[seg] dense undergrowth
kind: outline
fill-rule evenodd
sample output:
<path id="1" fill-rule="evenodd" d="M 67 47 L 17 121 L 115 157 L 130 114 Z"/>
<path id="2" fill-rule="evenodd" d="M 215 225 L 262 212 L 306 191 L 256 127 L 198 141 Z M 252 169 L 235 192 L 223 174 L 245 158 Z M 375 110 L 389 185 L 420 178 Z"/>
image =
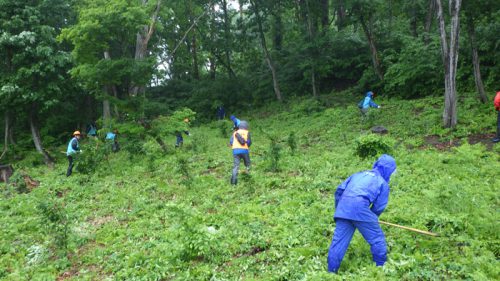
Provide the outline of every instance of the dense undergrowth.
<path id="1" fill-rule="evenodd" d="M 192 137 L 186 137 L 183 148 L 173 150 L 174 136 L 164 140 L 168 147 L 166 151 L 152 138 L 127 140 L 127 135 L 119 136 L 124 149 L 115 154 L 91 148 L 95 145 L 87 139 L 80 144 L 86 153 L 102 153 L 92 170 L 76 171 L 69 179 L 64 176 L 66 162 L 62 155 L 53 171 L 41 166 L 31 167 L 29 158 L 18 165 L 42 183 L 30 193 L 18 193 L 13 186 L 3 188 L 0 203 L 0 280 L 104 280 L 108 279 L 129 280 L 436 280 L 451 279 L 490 280 L 499 279 L 500 244 L 498 227 L 500 146 L 471 145 L 467 143 L 469 136 L 493 132 L 495 117 L 491 109 L 470 98 L 462 99 L 459 106 L 460 122 L 457 130 L 451 131 L 440 128 L 442 99 L 427 98 L 409 101 L 381 100 L 382 110 L 373 110 L 367 122 L 362 121 L 354 102 L 348 103 L 333 101 L 320 102 L 305 100 L 285 105 L 272 105 L 237 115 L 251 123 L 253 144 L 251 151 L 252 169 L 250 174 L 241 174 L 238 187 L 229 185 L 232 156 L 227 144 L 230 131 L 230 122 L 212 122 L 191 129 Z M 337 276 L 326 273 L 326 255 L 333 231 L 334 193 L 336 186 L 352 173 L 371 167 L 374 157 L 359 158 L 360 144 L 372 141 L 382 143 L 380 150 L 388 148 L 397 160 L 398 172 L 392 179 L 390 201 L 382 220 L 439 233 L 441 237 L 433 238 L 398 229 L 383 226 L 389 249 L 389 260 L 383 270 L 372 265 L 369 247 L 357 232 Z M 384 125 L 390 133 L 382 137 L 367 136 L 372 125 Z M 461 145 L 440 147 L 426 142 L 427 136 L 433 136 L 440 142 Z"/>

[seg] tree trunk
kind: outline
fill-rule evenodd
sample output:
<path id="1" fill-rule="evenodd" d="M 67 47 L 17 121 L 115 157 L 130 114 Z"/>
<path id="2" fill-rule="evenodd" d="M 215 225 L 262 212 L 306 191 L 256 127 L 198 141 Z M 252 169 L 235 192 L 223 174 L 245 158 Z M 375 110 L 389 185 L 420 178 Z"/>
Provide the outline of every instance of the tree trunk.
<path id="1" fill-rule="evenodd" d="M 281 15 L 281 11 L 278 9 L 274 14 L 274 20 L 273 37 L 274 49 L 276 50 L 280 50 L 282 49 L 283 35 L 283 24 Z"/>
<path id="2" fill-rule="evenodd" d="M 136 61 L 144 59 L 146 56 L 148 45 L 148 43 L 151 38 L 153 34 L 155 29 L 155 25 L 158 19 L 158 14 L 160 10 L 161 6 L 162 0 L 157 0 L 157 3 L 152 15 L 151 16 L 151 22 L 149 26 L 147 25 L 143 26 L 141 31 L 136 34 L 136 43 L 135 54 L 134 58 Z M 140 93 L 145 93 L 145 85 L 133 85 L 133 83 L 129 89 L 129 95 L 136 96 Z M 146 5 L 148 1 L 146 0 L 142 0 L 142 4 Z"/>
<path id="3" fill-rule="evenodd" d="M 334 18 L 336 18 L 336 22 L 337 28 L 339 31 L 343 29 L 345 27 L 346 17 L 346 9 L 345 5 L 344 0 L 337 0 L 336 3 L 337 3 L 335 8 L 334 11 L 335 11 Z"/>
<path id="4" fill-rule="evenodd" d="M 201 79 L 200 78 L 199 73 L 199 68 L 197 55 L 197 51 L 196 38 L 195 34 L 193 34 L 192 41 L 192 46 L 193 66 L 193 77 L 197 80 Z"/>
<path id="5" fill-rule="evenodd" d="M 329 0 L 321 0 L 321 4 L 320 2 L 321 8 L 321 23 L 322 29 L 323 31 L 327 29 L 329 24 Z"/>
<path id="6" fill-rule="evenodd" d="M 416 38 L 418 37 L 417 24 L 417 5 L 416 0 L 412 0 L 410 15 L 410 30 L 413 37 Z"/>
<path id="7" fill-rule="evenodd" d="M 52 168 L 54 167 L 54 159 L 44 150 L 39 131 L 37 116 L 37 108 L 36 104 L 32 104 L 31 111 L 29 115 L 30 128 L 31 130 L 32 136 L 36 150 L 43 156 L 45 164 Z"/>
<path id="8" fill-rule="evenodd" d="M 364 18 L 365 17 L 361 14 L 360 13 L 359 18 L 360 22 L 362 26 L 364 32 L 367 38 L 369 45 L 372 61 L 373 66 L 376 74 L 381 81 L 383 81 L 384 77 L 383 72 L 381 68 L 380 61 L 378 57 L 378 52 L 375 43 L 371 26 L 371 23 L 367 23 Z"/>
<path id="9" fill-rule="evenodd" d="M 209 72 L 210 74 L 210 78 L 215 81 L 216 75 L 216 50 L 214 42 L 215 42 L 217 29 L 216 28 L 216 16 L 215 5 L 212 3 L 210 6 L 211 15 L 210 20 L 210 26 L 209 30 L 210 34 L 210 54 L 208 59 L 209 59 L 210 68 Z M 200 35 L 201 39 L 203 40 L 204 36 Z M 242 4 L 240 1 L 240 9 Z M 202 42 L 202 45 L 204 45 L 204 42 Z"/>
<path id="10" fill-rule="evenodd" d="M 313 45 L 313 46 L 310 53 L 311 59 L 311 83 L 313 95 L 313 97 L 317 98 L 317 91 L 315 75 L 315 59 L 316 49 L 314 41 L 315 41 L 315 35 L 313 31 L 311 19 L 312 14 L 309 5 L 309 0 L 305 0 L 306 4 L 307 13 L 306 18 L 307 16 L 307 21 L 306 21 L 308 33 L 309 40 Z"/>
<path id="11" fill-rule="evenodd" d="M 445 73 L 445 101 L 443 115 L 443 125 L 447 128 L 454 128 L 457 123 L 457 110 L 456 87 L 456 73 L 458 57 L 459 29 L 459 15 L 461 0 L 449 0 L 449 8 L 451 16 L 451 22 L 449 44 L 448 41 L 442 7 L 441 0 L 436 0 L 437 8 L 437 17 L 439 26 L 441 46 L 443 60 Z"/>
<path id="12" fill-rule="evenodd" d="M 4 137 L 4 145 L 2 153 L 0 156 L 0 159 L 2 159 L 7 152 L 8 150 L 9 137 L 8 139 L 9 134 L 10 126 L 9 128 L 10 122 L 10 115 L 7 110 L 6 112 L 5 110 L 4 117 L 5 126 Z"/>
<path id="13" fill-rule="evenodd" d="M 103 102 L 103 127 L 109 127 L 111 124 L 111 115 L 110 104 L 108 99 L 104 99 Z M 105 95 L 106 93 L 106 88 L 105 90 Z"/>
<path id="14" fill-rule="evenodd" d="M 197 47 L 196 34 L 194 31 L 192 34 L 191 40 L 192 41 L 188 43 L 188 48 L 192 56 L 192 61 L 193 77 L 196 81 L 200 79 L 199 73 L 199 69 L 197 53 Z M 194 23 L 193 13 L 192 8 L 192 3 L 193 2 L 189 1 L 186 5 L 186 13 L 187 13 L 189 17 L 189 21 L 191 25 Z M 195 25 L 194 29 L 196 30 L 197 28 Z"/>
<path id="15" fill-rule="evenodd" d="M 436 9 L 436 0 L 429 0 L 429 8 L 428 8 L 425 22 L 424 29 L 424 34 L 423 41 L 424 39 L 424 44 L 428 45 L 430 42 L 429 35 L 431 28 L 432 24 L 432 20 Z"/>
<path id="16" fill-rule="evenodd" d="M 109 121 L 111 119 L 111 115 L 110 104 L 108 97 L 103 100 L 103 118 L 105 121 Z M 117 99 L 118 99 L 118 95 L 117 90 L 115 85 L 105 85 L 104 90 L 105 94 L 107 95 L 111 94 Z M 111 60 L 110 56 L 109 51 L 104 51 L 104 56 L 105 60 Z M 116 104 L 114 104 L 114 111 L 116 118 L 117 116 L 118 118 L 119 114 L 118 108 Z"/>
<path id="17" fill-rule="evenodd" d="M 235 78 L 234 77 L 234 71 L 232 70 L 231 63 L 231 54 L 230 49 L 231 51 L 230 28 L 230 24 L 227 9 L 227 2 L 228 1 L 224 0 L 222 2 L 222 7 L 224 19 L 224 23 L 225 41 L 225 50 L 226 62 L 228 70 L 229 77 Z"/>
<path id="18" fill-rule="evenodd" d="M 481 77 L 480 66 L 480 62 L 478 52 L 475 32 L 474 19 L 470 13 L 466 13 L 467 19 L 467 27 L 469 38 L 472 54 L 472 59 L 474 74 L 476 89 L 478 91 L 480 100 L 482 103 L 486 103 L 488 100 L 485 91 L 483 82 Z"/>
<path id="19" fill-rule="evenodd" d="M 251 3 L 253 5 L 256 18 L 258 26 L 261 43 L 265 56 L 266 61 L 271 72 L 272 73 L 273 85 L 274 90 L 277 100 L 281 102 L 282 101 L 282 97 L 277 76 L 276 72 L 275 67 L 270 54 L 268 50 L 262 26 L 262 20 L 260 16 L 260 12 L 259 8 L 258 3 L 259 0 L 252 0 Z"/>

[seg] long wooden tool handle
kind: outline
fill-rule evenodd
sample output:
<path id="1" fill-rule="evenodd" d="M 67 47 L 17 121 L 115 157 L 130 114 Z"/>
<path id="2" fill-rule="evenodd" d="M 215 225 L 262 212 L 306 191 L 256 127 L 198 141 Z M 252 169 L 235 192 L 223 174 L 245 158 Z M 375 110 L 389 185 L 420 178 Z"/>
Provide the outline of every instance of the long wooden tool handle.
<path id="1" fill-rule="evenodd" d="M 440 235 L 439 234 L 426 231 L 413 228 L 391 223 L 383 221 L 379 221 L 380 224 L 389 225 L 387 226 L 392 226 L 407 230 L 415 232 L 422 234 L 436 237 Z"/>

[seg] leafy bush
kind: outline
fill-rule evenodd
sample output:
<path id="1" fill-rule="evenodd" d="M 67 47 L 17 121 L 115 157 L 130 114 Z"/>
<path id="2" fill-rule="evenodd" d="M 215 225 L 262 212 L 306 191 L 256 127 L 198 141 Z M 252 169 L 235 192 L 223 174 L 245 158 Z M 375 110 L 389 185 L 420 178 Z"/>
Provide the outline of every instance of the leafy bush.
<path id="1" fill-rule="evenodd" d="M 382 137 L 374 134 L 367 134 L 369 135 L 364 135 L 358 138 L 355 143 L 355 151 L 358 156 L 362 158 L 373 157 L 378 155 L 391 153 L 394 142 L 386 137 Z"/>
<path id="2" fill-rule="evenodd" d="M 53 238 L 56 246 L 60 250 L 62 254 L 66 254 L 68 248 L 69 226 L 69 221 L 68 216 L 65 210 L 63 205 L 55 200 L 49 199 L 43 201 L 38 204 L 37 208 L 41 217 L 42 224 Z"/>

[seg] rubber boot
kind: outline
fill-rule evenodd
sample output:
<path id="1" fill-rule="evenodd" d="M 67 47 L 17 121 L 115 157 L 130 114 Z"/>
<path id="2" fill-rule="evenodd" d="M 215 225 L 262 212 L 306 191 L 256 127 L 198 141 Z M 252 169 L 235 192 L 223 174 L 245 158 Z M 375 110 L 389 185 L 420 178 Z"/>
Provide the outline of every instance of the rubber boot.
<path id="1" fill-rule="evenodd" d="M 237 178 L 231 177 L 231 181 L 230 181 L 232 185 L 237 185 Z"/>

